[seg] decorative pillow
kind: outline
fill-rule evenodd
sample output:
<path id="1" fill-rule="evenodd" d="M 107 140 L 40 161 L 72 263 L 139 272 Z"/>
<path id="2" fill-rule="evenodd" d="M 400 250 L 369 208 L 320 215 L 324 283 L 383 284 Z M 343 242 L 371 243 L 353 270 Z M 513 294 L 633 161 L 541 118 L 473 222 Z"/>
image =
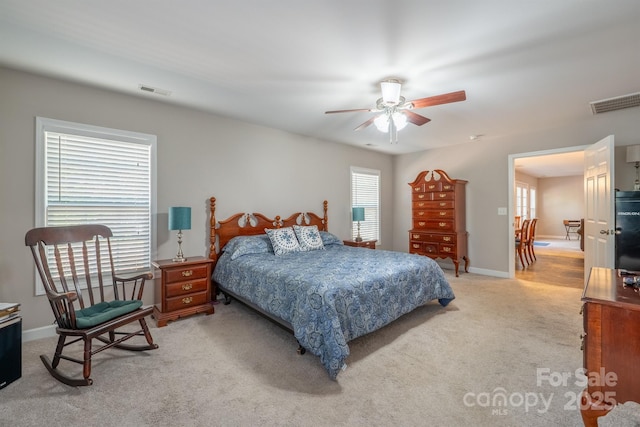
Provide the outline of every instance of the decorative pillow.
<path id="1" fill-rule="evenodd" d="M 316 225 L 310 226 L 304 226 L 294 225 L 293 228 L 296 236 L 298 240 L 302 251 L 320 250 L 324 250 L 323 242 Z"/>
<path id="2" fill-rule="evenodd" d="M 250 254 L 269 253 L 273 253 L 273 251 L 269 238 L 265 233 L 261 235 L 249 236 L 239 236 L 235 237 L 228 242 L 223 249 L 223 251 L 230 254 L 233 261 L 240 256 Z"/>
<path id="3" fill-rule="evenodd" d="M 300 251 L 301 249 L 292 227 L 284 227 L 286 228 L 274 229 L 265 229 L 273 248 L 275 255 L 283 255 L 287 253 Z"/>
<path id="4" fill-rule="evenodd" d="M 336 236 L 328 232 L 323 231 L 319 231 L 319 233 L 322 239 L 324 246 L 335 245 L 343 245 L 343 241 L 341 240 Z"/>

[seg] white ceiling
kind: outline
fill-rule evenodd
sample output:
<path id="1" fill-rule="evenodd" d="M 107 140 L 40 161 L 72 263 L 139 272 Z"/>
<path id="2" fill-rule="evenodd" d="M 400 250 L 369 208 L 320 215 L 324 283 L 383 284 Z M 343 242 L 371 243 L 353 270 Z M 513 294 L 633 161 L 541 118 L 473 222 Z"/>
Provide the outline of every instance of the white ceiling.
<path id="1" fill-rule="evenodd" d="M 399 154 L 456 144 L 471 143 L 470 135 L 482 135 L 479 140 L 506 137 L 540 129 L 566 125 L 592 115 L 588 102 L 640 91 L 640 1 L 636 0 L 350 0 L 254 0 L 232 1 L 194 0 L 0 0 L 0 64 L 198 109 L 299 134 Z M 380 94 L 378 82 L 391 76 L 405 81 L 401 93 L 409 100 L 465 89 L 467 101 L 415 110 L 433 121 L 420 127 L 410 125 L 400 132 L 397 145 L 372 126 L 357 132 L 352 130 L 370 117 L 371 113 L 323 114 L 327 110 L 373 107 Z M 140 84 L 171 91 L 167 97 L 140 91 Z"/>

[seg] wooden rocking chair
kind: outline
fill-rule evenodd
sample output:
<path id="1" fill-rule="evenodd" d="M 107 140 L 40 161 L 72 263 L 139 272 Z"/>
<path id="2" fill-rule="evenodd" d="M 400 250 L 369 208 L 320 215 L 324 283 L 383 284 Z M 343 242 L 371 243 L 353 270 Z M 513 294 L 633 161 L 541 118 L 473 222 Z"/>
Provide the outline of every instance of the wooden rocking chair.
<path id="1" fill-rule="evenodd" d="M 46 291 L 57 325 L 58 342 L 52 361 L 44 354 L 39 357 L 54 378 L 70 386 L 82 386 L 91 385 L 91 357 L 98 352 L 113 347 L 127 350 L 140 351 L 156 349 L 158 345 L 154 343 L 145 320 L 153 311 L 153 306 L 142 307 L 143 284 L 153 276 L 150 272 L 128 277 L 119 276 L 115 273 L 110 239 L 112 235 L 111 229 L 103 225 L 79 225 L 75 226 L 35 228 L 26 233 L 25 242 L 31 249 L 38 272 Z M 62 373 L 57 367 L 62 359 L 83 365 L 83 378 L 72 378 Z M 65 347 L 82 340 L 84 344 L 82 360 L 62 354 Z M 145 336 L 146 344 L 134 345 L 122 343 L 136 336 Z M 118 329 L 137 321 L 141 329 L 123 331 Z M 99 348 L 93 349 L 91 341 L 95 338 L 103 343 Z M 82 289 L 86 287 L 84 291 L 90 303 L 85 305 Z M 65 342 L 69 337 L 71 341 Z"/>

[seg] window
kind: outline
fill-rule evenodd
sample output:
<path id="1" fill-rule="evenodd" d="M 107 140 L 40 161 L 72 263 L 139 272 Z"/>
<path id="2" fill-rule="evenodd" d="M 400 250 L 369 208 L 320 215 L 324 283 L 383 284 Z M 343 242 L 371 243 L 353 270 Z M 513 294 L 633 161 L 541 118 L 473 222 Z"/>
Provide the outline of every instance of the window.
<path id="1" fill-rule="evenodd" d="M 529 189 L 527 184 L 520 182 L 516 182 L 516 216 L 520 216 L 521 220 L 522 221 L 529 218 L 528 202 L 529 198 Z"/>
<path id="2" fill-rule="evenodd" d="M 151 217 L 155 210 L 156 192 L 155 188 L 156 136 L 37 117 L 36 124 L 36 227 L 97 223 L 107 225 L 113 232 L 112 246 L 115 268 L 120 272 L 131 272 L 149 268 L 152 250 L 155 246 L 155 227 Z M 42 284 L 37 280 L 36 295 L 44 294 Z"/>
<path id="3" fill-rule="evenodd" d="M 379 195 L 380 177 L 380 171 L 374 170 L 351 167 L 351 203 L 352 207 L 365 207 L 365 220 L 360 222 L 360 234 L 363 240 L 376 240 L 380 241 L 380 234 L 379 230 L 380 224 L 380 199 Z M 352 239 L 356 237 L 358 233 L 358 229 L 357 222 L 353 222 L 352 229 Z"/>

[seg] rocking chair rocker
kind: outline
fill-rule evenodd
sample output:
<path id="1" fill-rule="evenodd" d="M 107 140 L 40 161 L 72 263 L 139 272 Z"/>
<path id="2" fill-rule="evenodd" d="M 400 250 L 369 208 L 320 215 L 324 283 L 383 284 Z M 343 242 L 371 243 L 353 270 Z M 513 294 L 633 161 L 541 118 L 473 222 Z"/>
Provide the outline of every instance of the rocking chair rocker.
<path id="1" fill-rule="evenodd" d="M 46 355 L 39 356 L 52 377 L 70 386 L 82 386 L 91 385 L 91 357 L 98 352 L 113 347 L 126 350 L 139 351 L 157 349 L 144 318 L 153 313 L 153 306 L 142 307 L 143 284 L 153 276 L 150 272 L 128 277 L 119 276 L 115 273 L 110 239 L 112 235 L 111 229 L 103 225 L 80 225 L 75 226 L 34 228 L 25 234 L 25 244 L 30 247 L 38 272 L 43 284 L 57 324 L 56 331 L 59 337 L 52 362 Z M 62 373 L 57 367 L 62 359 L 83 365 L 83 378 L 72 378 Z M 63 355 L 63 349 L 79 341 L 84 341 L 83 360 Z M 146 344 L 134 345 L 122 343 L 136 336 L 145 336 Z M 137 321 L 141 329 L 123 331 L 118 329 Z M 91 342 L 94 338 L 104 343 L 94 350 Z M 86 286 L 85 299 L 88 295 L 89 304 L 85 305 L 82 288 Z M 108 265 L 103 265 L 102 254 L 108 254 Z"/>

